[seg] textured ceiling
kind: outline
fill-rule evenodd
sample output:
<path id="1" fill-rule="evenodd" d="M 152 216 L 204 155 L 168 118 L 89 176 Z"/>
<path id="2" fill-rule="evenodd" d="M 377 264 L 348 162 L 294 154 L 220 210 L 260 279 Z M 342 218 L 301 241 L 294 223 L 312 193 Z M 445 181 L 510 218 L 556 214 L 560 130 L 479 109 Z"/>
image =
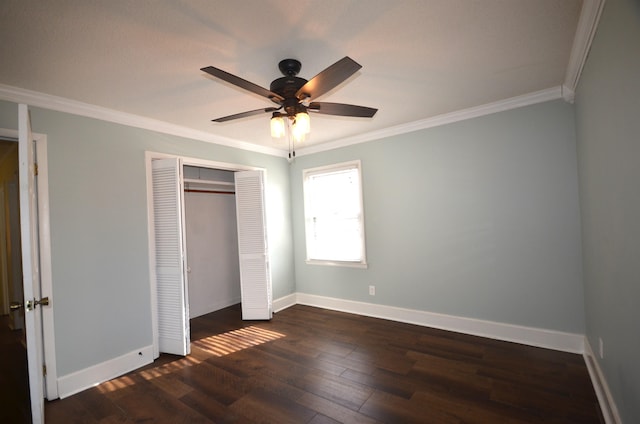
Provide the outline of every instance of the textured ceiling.
<path id="1" fill-rule="evenodd" d="M 565 78 L 582 2 L 578 0 L 350 0 L 239 0 L 235 1 L 155 0 L 121 0 L 99 1 L 75 0 L 3 0 L 0 10 L 0 84 L 44 93 L 153 119 L 249 143 L 287 149 L 269 136 L 269 114 L 218 124 L 210 119 L 272 105 L 266 99 L 224 83 L 200 71 L 203 66 L 216 66 L 266 88 L 280 74 L 277 67 L 279 60 L 290 57 L 302 61 L 301 77 L 309 79 L 344 56 L 349 56 L 364 67 L 340 86 L 318 99 L 322 101 L 356 104 L 380 109 L 373 119 L 334 117 L 312 115 L 311 145 L 367 133 L 562 85 Z"/>

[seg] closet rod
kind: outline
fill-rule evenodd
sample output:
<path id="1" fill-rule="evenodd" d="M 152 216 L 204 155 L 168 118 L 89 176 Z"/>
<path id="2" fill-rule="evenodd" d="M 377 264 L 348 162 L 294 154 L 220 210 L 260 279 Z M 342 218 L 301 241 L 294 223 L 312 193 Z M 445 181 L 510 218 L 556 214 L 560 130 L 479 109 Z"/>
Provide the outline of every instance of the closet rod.
<path id="1" fill-rule="evenodd" d="M 228 191 L 210 190 L 206 190 L 186 189 L 185 187 L 184 192 L 195 193 L 202 193 L 221 194 L 230 194 L 235 195 L 235 191 Z"/>
<path id="2" fill-rule="evenodd" d="M 219 185 L 234 186 L 234 182 L 221 181 L 209 180 L 205 180 L 195 179 L 185 178 L 183 179 L 184 183 L 209 184 L 207 185 Z"/>

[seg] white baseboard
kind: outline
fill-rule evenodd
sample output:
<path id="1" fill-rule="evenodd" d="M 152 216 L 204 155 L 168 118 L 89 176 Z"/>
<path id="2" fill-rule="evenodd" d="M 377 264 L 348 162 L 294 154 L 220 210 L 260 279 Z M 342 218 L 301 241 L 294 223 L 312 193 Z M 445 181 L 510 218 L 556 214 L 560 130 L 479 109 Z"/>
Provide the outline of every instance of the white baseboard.
<path id="1" fill-rule="evenodd" d="M 300 293 L 295 293 L 273 301 L 275 306 L 277 303 L 281 310 L 294 304 L 300 304 L 402 322 L 495 339 L 519 343 L 527 345 L 580 354 L 584 353 L 584 335 L 502 323 L 402 308 Z"/>
<path id="2" fill-rule="evenodd" d="M 116 377 L 153 362 L 153 350 L 151 345 L 149 345 L 120 356 L 73 373 L 58 378 L 58 384 L 59 396 L 61 399 L 67 397 Z"/>
<path id="3" fill-rule="evenodd" d="M 294 293 L 274 300 L 272 305 L 274 313 L 278 312 L 294 305 L 297 303 L 297 293 Z"/>
<path id="4" fill-rule="evenodd" d="M 585 349 L 584 356 L 591 380 L 599 402 L 601 410 L 605 420 L 606 424 L 622 424 L 618 410 L 598 361 L 591 347 L 587 337 L 584 338 Z"/>
<path id="5" fill-rule="evenodd" d="M 221 301 L 212 302 L 208 304 L 201 307 L 195 308 L 190 308 L 190 319 L 192 319 L 209 313 L 214 312 L 227 307 L 237 304 L 241 302 L 241 298 L 239 297 L 229 299 L 225 299 Z"/>

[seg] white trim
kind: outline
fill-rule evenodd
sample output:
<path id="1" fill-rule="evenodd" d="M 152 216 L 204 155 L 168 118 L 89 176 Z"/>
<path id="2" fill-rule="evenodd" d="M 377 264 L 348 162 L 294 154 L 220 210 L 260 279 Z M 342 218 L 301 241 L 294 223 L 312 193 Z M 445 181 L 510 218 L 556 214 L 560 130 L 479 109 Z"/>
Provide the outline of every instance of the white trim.
<path id="1" fill-rule="evenodd" d="M 521 326 L 503 323 L 449 315 L 396 307 L 300 293 L 295 293 L 296 304 L 300 304 L 390 320 L 484 337 L 572 353 L 584 353 L 584 336 L 580 334 L 569 333 L 552 330 Z M 275 301 L 280 305 L 291 304 L 291 295 Z"/>
<path id="2" fill-rule="evenodd" d="M 153 362 L 152 351 L 152 346 L 145 346 L 117 357 L 61 377 L 58 379 L 58 383 L 60 398 L 62 399 L 104 382 L 122 375 Z"/>
<path id="3" fill-rule="evenodd" d="M 573 92 L 575 92 L 594 37 L 601 14 L 604 7 L 605 0 L 584 0 L 575 35 L 565 77 L 564 86 Z"/>
<path id="4" fill-rule="evenodd" d="M 345 162 L 304 169 L 302 171 L 303 179 L 304 211 L 306 243 L 306 263 L 313 265 L 322 265 L 359 268 L 367 268 L 365 230 L 364 224 L 365 220 L 364 213 L 362 165 L 361 160 L 353 160 Z M 354 170 L 356 171 L 358 178 L 358 194 L 359 212 L 358 219 L 360 238 L 359 236 L 361 254 L 359 259 L 355 260 L 350 260 L 342 258 L 337 258 L 325 259 L 316 257 L 310 258 L 310 252 L 316 244 L 312 235 L 313 231 L 313 227 L 310 223 L 310 219 L 316 220 L 314 215 L 317 211 L 313 207 L 313 193 L 309 193 L 314 186 L 311 182 L 314 177 L 325 176 Z"/>
<path id="5" fill-rule="evenodd" d="M 0 99 L 17 102 L 23 101 L 35 106 L 145 129 L 192 139 L 285 158 L 288 153 L 278 149 L 240 141 L 156 120 L 96 106 L 42 93 L 0 84 Z M 302 156 L 407 133 L 457 122 L 548 101 L 566 98 L 570 88 L 558 86 L 466 109 L 353 136 L 303 148 L 296 151 L 296 156 Z"/>
<path id="6" fill-rule="evenodd" d="M 152 324 L 152 349 L 153 359 L 159 358 L 159 343 L 157 299 L 156 281 L 157 281 L 156 269 L 155 238 L 155 217 L 153 205 L 153 194 L 152 161 L 155 156 L 153 152 L 145 151 L 146 196 L 147 197 L 148 249 L 149 273 L 150 296 Z"/>
<path id="7" fill-rule="evenodd" d="M 59 97 L 6 85 L 0 83 L 0 99 L 17 102 L 27 102 L 34 106 L 83 116 L 192 139 L 286 158 L 288 153 L 278 149 L 235 140 L 161 121 L 113 110 Z M 486 104 L 370 132 L 303 148 L 296 151 L 296 156 L 302 156 L 407 133 L 457 122 L 548 101 L 565 98 L 571 87 L 558 86 Z"/>
<path id="8" fill-rule="evenodd" d="M 562 93 L 562 88 L 559 86 L 486 104 L 407 123 L 330 142 L 310 146 L 296 151 L 296 156 L 302 156 L 371 141 L 453 123 L 535 104 L 563 98 Z"/>
<path id="9" fill-rule="evenodd" d="M 25 103 L 34 106 L 115 123 L 201 141 L 279 157 L 287 157 L 287 152 L 279 149 L 236 140 L 162 121 L 93 105 L 69 99 L 7 85 L 0 83 L 0 99 L 21 103 Z"/>
<path id="10" fill-rule="evenodd" d="M 210 302 L 206 305 L 197 308 L 189 307 L 190 319 L 191 319 L 214 312 L 239 303 L 241 302 L 241 297 L 235 297 L 230 299 L 224 300 L 219 300 L 212 302 Z"/>
<path id="11" fill-rule="evenodd" d="M 342 261 L 332 260 L 310 259 L 306 259 L 305 262 L 306 264 L 311 265 L 330 266 L 341 267 L 354 268 L 367 269 L 368 267 L 366 260 L 362 261 Z M 362 245 L 365 245 L 364 240 Z"/>
<path id="12" fill-rule="evenodd" d="M 573 104 L 575 99 L 575 91 L 564 85 L 561 87 L 562 91 L 562 98 L 568 103 Z"/>
<path id="13" fill-rule="evenodd" d="M 617 407 L 599 363 L 590 345 L 588 338 L 586 336 L 584 342 L 585 348 L 584 357 L 591 380 L 606 424 L 621 424 L 622 422 Z"/>
<path id="14" fill-rule="evenodd" d="M 297 302 L 297 293 L 293 293 L 283 297 L 273 300 L 273 309 L 274 313 L 276 313 L 295 305 Z"/>

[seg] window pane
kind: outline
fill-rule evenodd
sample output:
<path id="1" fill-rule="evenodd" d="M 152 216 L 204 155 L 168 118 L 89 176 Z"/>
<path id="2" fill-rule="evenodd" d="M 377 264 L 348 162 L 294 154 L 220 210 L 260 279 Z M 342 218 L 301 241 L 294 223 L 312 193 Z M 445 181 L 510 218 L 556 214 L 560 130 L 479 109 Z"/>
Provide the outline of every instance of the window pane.
<path id="1" fill-rule="evenodd" d="M 343 220 L 339 219 L 325 219 L 317 218 L 311 223 L 313 230 L 313 236 L 312 251 L 309 258 L 327 260 L 356 261 L 360 261 L 362 257 L 359 219 L 355 218 L 347 219 Z"/>
<path id="2" fill-rule="evenodd" d="M 329 167 L 321 170 L 306 170 L 304 179 L 305 213 L 307 245 L 307 259 L 335 261 L 364 262 L 361 201 L 359 163 L 352 163 L 346 168 L 344 164 L 338 165 L 333 169 Z"/>

